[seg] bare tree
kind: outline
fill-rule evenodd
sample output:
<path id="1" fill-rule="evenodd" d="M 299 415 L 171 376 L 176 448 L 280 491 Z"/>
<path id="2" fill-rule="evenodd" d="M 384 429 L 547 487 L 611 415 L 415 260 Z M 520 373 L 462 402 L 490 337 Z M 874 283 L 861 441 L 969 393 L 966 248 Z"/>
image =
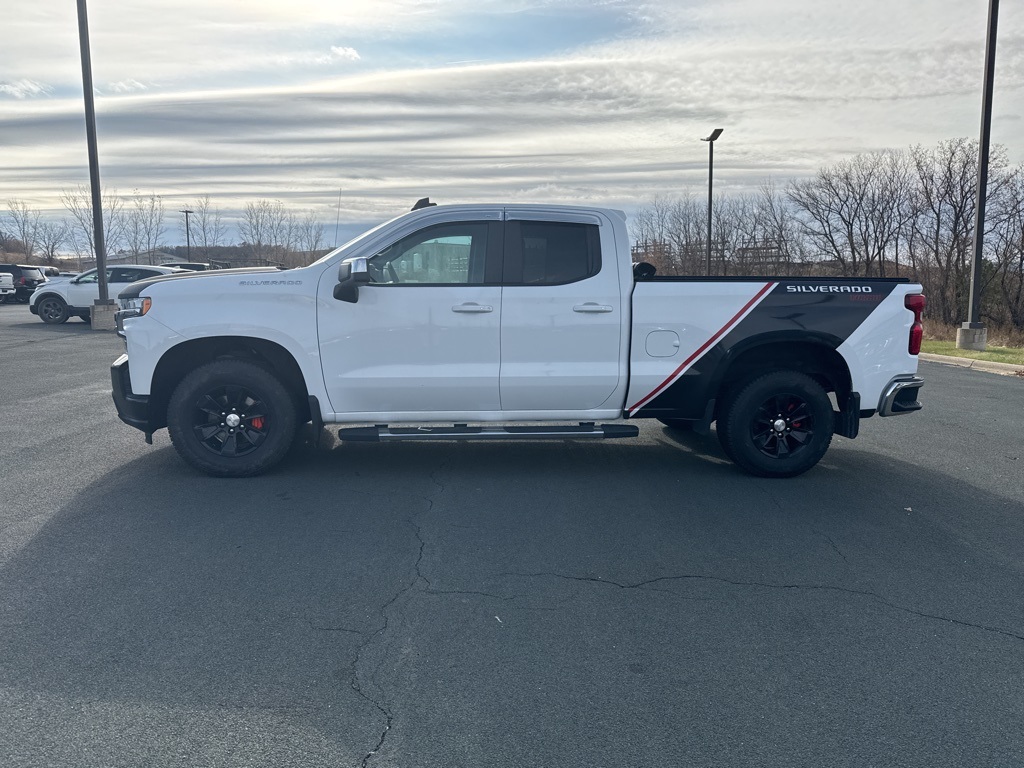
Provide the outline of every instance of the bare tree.
<path id="1" fill-rule="evenodd" d="M 74 188 L 61 190 L 61 202 L 70 215 L 68 238 L 81 264 L 83 258 L 95 258 L 93 217 L 91 193 L 89 188 L 83 185 L 79 185 Z M 115 253 L 124 241 L 125 227 L 124 204 L 116 190 L 103 190 L 102 195 L 102 202 L 104 229 L 104 239 L 107 253 Z"/>
<path id="2" fill-rule="evenodd" d="M 137 263 L 144 254 L 147 263 L 154 264 L 154 255 L 157 250 L 164 231 L 163 223 L 165 216 L 162 198 L 154 194 L 140 195 L 137 190 L 125 215 L 124 240 L 127 249 Z"/>
<path id="3" fill-rule="evenodd" d="M 309 263 L 317 257 L 316 252 L 322 249 L 324 236 L 323 225 L 317 221 L 315 210 L 308 210 L 303 218 L 296 223 L 296 240 L 298 247 L 305 255 L 304 262 Z"/>
<path id="4" fill-rule="evenodd" d="M 190 227 L 193 240 L 205 258 L 209 258 L 211 249 L 222 245 L 226 232 L 226 227 L 222 220 L 222 212 L 212 206 L 209 194 L 197 199 L 188 206 L 192 211 Z M 184 234 L 184 221 L 180 227 Z"/>
<path id="5" fill-rule="evenodd" d="M 241 238 L 251 251 L 254 257 L 264 260 L 273 248 L 275 207 L 281 204 L 265 199 L 261 199 L 254 202 L 247 203 L 243 215 L 239 228 Z"/>
<path id="6" fill-rule="evenodd" d="M 46 263 L 52 265 L 57 264 L 59 251 L 65 243 L 67 236 L 67 224 L 63 221 L 58 222 L 43 222 L 39 225 L 37 243 L 40 251 Z"/>
<path id="7" fill-rule="evenodd" d="M 958 138 L 940 142 L 934 149 L 911 148 L 910 156 L 914 176 L 913 217 L 911 224 L 909 253 L 916 278 L 927 284 L 931 313 L 950 325 L 966 317 L 970 268 L 972 263 L 978 150 L 976 141 Z M 994 212 L 1001 209 L 1000 199 L 1008 188 L 1006 149 L 997 145 L 991 149 L 987 204 Z M 998 224 L 998 216 L 987 219 L 990 230 Z M 991 280 L 995 275 L 990 271 L 982 275 Z"/>
<path id="8" fill-rule="evenodd" d="M 277 259 L 283 263 L 289 263 L 294 246 L 297 232 L 295 214 L 287 210 L 281 202 L 275 202 L 271 214 L 271 237 Z"/>
<path id="9" fill-rule="evenodd" d="M 1024 166 L 1018 166 L 1012 173 L 1006 187 L 1002 210 L 993 236 L 995 257 L 998 268 L 998 296 L 995 307 L 990 308 L 992 314 L 1007 321 L 1016 329 L 1024 329 Z"/>
<path id="10" fill-rule="evenodd" d="M 11 198 L 8 202 L 8 214 L 6 218 L 9 227 L 14 236 L 22 243 L 26 260 L 31 261 L 34 255 L 41 216 L 40 211 L 30 208 L 25 201 Z"/>
<path id="11" fill-rule="evenodd" d="M 907 216 L 907 201 L 909 197 L 909 178 L 904 157 L 894 151 L 858 155 L 851 159 L 820 170 L 814 178 L 792 182 L 787 193 L 798 214 L 798 221 L 803 233 L 822 255 L 835 261 L 843 275 L 854 276 L 884 273 L 884 264 L 888 253 L 894 248 Z"/>

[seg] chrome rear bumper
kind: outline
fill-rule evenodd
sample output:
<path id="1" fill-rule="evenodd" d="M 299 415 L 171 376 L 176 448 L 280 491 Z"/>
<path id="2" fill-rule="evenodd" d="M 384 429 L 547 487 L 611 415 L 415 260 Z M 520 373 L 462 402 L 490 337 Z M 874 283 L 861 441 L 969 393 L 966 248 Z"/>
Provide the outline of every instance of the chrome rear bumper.
<path id="1" fill-rule="evenodd" d="M 907 375 L 894 378 L 885 389 L 880 400 L 878 411 L 879 415 L 884 417 L 913 412 L 921 409 L 922 405 L 917 399 L 920 388 L 924 385 L 924 381 L 920 377 Z"/>

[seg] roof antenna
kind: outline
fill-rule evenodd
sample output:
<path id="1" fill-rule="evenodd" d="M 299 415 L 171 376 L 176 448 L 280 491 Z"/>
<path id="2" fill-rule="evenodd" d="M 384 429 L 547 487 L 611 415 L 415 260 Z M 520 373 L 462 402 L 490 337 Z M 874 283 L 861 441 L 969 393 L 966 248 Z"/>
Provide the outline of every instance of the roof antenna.
<path id="1" fill-rule="evenodd" d="M 414 211 L 433 206 L 435 206 L 438 204 L 430 202 L 429 197 L 425 197 L 417 201 L 411 210 Z"/>

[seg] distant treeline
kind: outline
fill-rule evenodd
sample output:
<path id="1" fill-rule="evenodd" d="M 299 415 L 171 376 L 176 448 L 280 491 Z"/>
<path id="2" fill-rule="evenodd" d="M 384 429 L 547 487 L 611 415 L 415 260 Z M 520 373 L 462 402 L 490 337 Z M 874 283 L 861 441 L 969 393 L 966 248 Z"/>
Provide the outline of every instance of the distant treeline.
<path id="1" fill-rule="evenodd" d="M 766 181 L 755 195 L 724 196 L 714 200 L 711 245 L 711 274 L 754 275 L 900 276 L 922 283 L 929 301 L 928 316 L 947 325 L 966 321 L 973 249 L 978 150 L 977 142 L 962 138 L 943 141 L 933 148 L 915 146 L 905 150 L 863 154 L 822 169 L 812 178 L 790 182 L 781 187 Z M 1024 167 L 1008 165 L 1005 148 L 995 147 L 990 157 L 982 278 L 982 320 L 995 325 L 1024 330 Z M 707 196 L 687 194 L 677 198 L 658 198 L 641 209 L 632 224 L 634 260 L 650 261 L 664 274 L 704 275 L 707 268 Z"/>

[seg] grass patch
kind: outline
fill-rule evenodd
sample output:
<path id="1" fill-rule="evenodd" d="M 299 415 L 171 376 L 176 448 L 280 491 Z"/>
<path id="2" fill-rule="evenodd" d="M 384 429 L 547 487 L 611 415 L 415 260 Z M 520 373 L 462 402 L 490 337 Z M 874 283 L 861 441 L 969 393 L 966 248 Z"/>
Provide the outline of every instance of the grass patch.
<path id="1" fill-rule="evenodd" d="M 958 349 L 954 341 L 926 340 L 922 344 L 922 351 L 928 353 L 1019 365 L 1024 366 L 1024 349 L 1018 348 L 1002 347 L 989 345 L 986 351 L 982 352 Z"/>

